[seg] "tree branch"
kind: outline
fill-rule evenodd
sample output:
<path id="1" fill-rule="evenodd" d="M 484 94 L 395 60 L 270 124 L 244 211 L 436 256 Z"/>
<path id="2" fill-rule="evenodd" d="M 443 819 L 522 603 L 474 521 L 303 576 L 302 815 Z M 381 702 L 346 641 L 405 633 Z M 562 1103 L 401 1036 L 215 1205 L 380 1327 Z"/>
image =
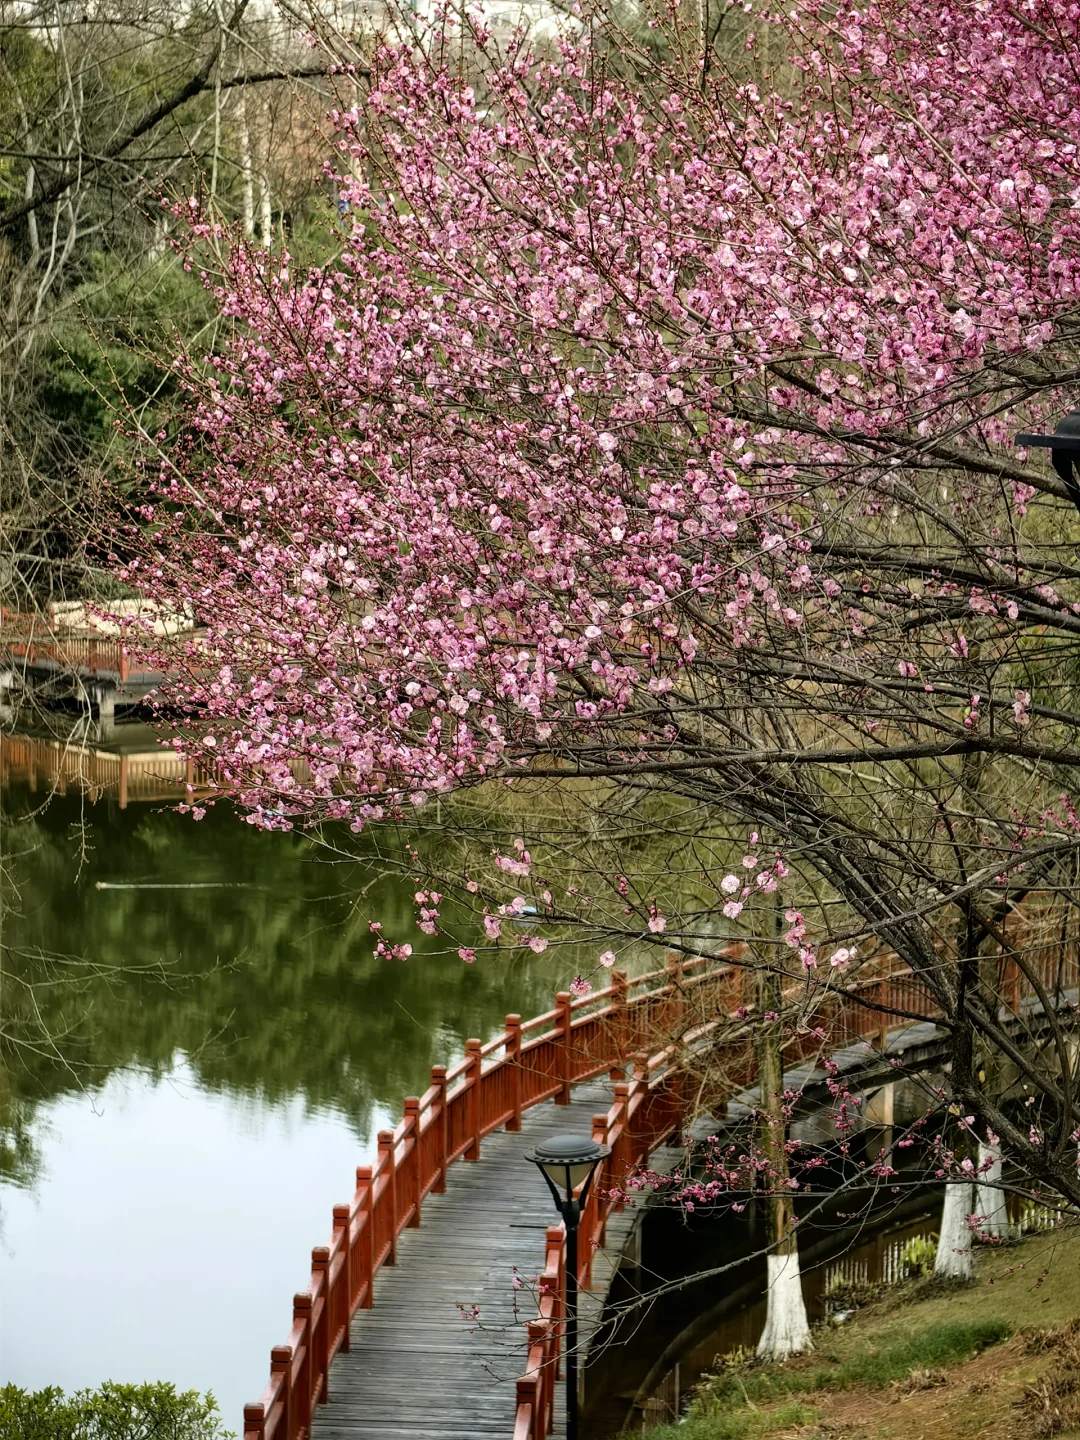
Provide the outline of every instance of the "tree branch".
<path id="1" fill-rule="evenodd" d="M 59 199 L 72 185 L 105 164 L 120 157 L 134 144 L 189 101 L 216 87 L 211 77 L 219 53 L 215 47 L 200 68 L 183 86 L 149 110 L 128 130 L 97 155 L 81 153 L 73 161 L 68 157 L 65 170 L 36 194 L 0 213 L 0 235 L 9 232 L 36 210 Z M 281 80 L 316 78 L 331 73 L 333 66 L 325 65 L 299 67 L 243 73 L 220 81 L 221 90 Z M 229 23 L 229 29 L 236 27 L 250 0 L 239 0 Z"/>

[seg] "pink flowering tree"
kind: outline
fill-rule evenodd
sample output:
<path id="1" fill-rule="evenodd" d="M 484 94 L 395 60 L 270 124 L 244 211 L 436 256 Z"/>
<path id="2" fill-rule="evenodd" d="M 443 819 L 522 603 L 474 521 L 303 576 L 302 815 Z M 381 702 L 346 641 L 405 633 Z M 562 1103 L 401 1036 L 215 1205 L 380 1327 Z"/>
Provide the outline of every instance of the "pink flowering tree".
<path id="1" fill-rule="evenodd" d="M 743 19 L 737 46 L 655 45 L 657 29 L 616 36 L 598 20 L 546 59 L 473 28 L 467 77 L 457 38 L 434 26 L 424 44 L 376 50 L 355 111 L 334 115 L 340 201 L 326 227 L 326 264 L 311 269 L 278 250 L 252 252 L 191 205 L 191 260 L 217 298 L 225 337 L 209 363 L 175 359 L 188 407 L 176 429 L 157 437 L 158 477 L 126 574 L 146 594 L 198 617 L 199 636 L 173 655 L 172 701 L 194 717 L 176 744 L 213 764 L 253 824 L 434 825 L 462 847 L 415 859 L 418 923 L 468 960 L 481 945 L 572 940 L 606 967 L 627 947 L 654 944 L 690 953 L 746 932 L 783 995 L 802 986 L 801 1018 L 819 995 L 852 986 L 883 946 L 911 968 L 951 1040 L 945 1107 L 970 1119 L 987 1194 L 1000 1192 L 1002 1145 L 1019 1175 L 1078 1202 L 1074 1068 L 1061 996 L 1075 983 L 1080 572 L 1074 560 L 1075 508 L 1062 478 L 1012 444 L 1015 431 L 1050 427 L 1075 398 L 1080 374 L 1080 104 L 1074 0 L 903 0 L 836 10 L 813 1 L 774 19 Z M 475 910 L 476 934 L 452 935 L 439 910 L 448 895 Z M 404 956 L 410 937 L 375 933 L 380 954 Z"/>

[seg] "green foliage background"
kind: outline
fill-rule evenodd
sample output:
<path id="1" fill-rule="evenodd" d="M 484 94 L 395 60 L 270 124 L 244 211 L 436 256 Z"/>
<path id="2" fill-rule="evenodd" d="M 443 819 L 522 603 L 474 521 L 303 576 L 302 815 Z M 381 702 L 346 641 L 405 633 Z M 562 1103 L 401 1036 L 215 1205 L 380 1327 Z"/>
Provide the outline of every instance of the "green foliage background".
<path id="1" fill-rule="evenodd" d="M 179 1392 L 169 1383 L 135 1385 L 107 1382 L 97 1389 L 79 1391 L 67 1396 L 55 1386 L 32 1393 L 10 1384 L 0 1388 L 0 1440 L 232 1440 L 233 1432 L 225 1430 L 212 1395 L 201 1396 L 195 1391 Z"/>

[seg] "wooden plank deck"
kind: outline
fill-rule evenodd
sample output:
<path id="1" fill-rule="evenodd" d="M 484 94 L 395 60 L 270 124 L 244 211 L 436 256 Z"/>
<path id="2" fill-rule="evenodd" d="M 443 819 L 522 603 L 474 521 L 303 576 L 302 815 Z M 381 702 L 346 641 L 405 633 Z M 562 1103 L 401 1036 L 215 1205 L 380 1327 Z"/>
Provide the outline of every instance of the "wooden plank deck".
<path id="1" fill-rule="evenodd" d="M 559 1219 L 542 1178 L 523 1156 L 535 1143 L 559 1133 L 591 1134 L 593 1116 L 611 1105 L 611 1087 L 601 1080 L 576 1086 L 569 1106 L 540 1105 L 524 1114 L 520 1133 L 495 1132 L 483 1140 L 478 1162 L 458 1162 L 448 1169 L 446 1193 L 425 1199 L 421 1228 L 403 1230 L 398 1242 L 397 1267 L 383 1267 L 375 1281 L 373 1309 L 358 1311 L 351 1326 L 351 1349 L 338 1355 L 331 1366 L 328 1403 L 317 1408 L 310 1431 L 315 1440 L 513 1440 L 516 1378 L 526 1369 L 526 1321 L 534 1311 L 529 1293 L 512 1288 L 514 1266 L 527 1283 L 543 1268 L 545 1230 Z M 553 1436 L 563 1436 L 561 1382 Z M 479 1306 L 478 1321 L 463 1320 L 458 1306 Z M 515 1295 L 521 1310 L 514 1316 Z"/>

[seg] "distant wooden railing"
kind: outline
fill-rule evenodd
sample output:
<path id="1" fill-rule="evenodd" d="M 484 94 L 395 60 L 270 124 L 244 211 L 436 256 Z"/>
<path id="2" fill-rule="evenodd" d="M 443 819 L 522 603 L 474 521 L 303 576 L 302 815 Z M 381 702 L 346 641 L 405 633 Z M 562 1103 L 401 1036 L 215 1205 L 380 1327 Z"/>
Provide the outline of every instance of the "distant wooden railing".
<path id="1" fill-rule="evenodd" d="M 567 1104 L 572 1085 L 608 1071 L 614 1083 L 611 1109 L 593 1118 L 593 1137 L 612 1148 L 592 1188 L 581 1222 L 579 1285 L 589 1288 L 592 1257 L 626 1180 L 683 1123 L 684 1103 L 680 1056 L 711 1039 L 724 1046 L 723 1069 L 734 1095 L 754 1081 L 755 1061 L 748 1000 L 739 944 L 713 957 L 671 958 L 666 969 L 629 980 L 616 971 L 609 987 L 579 999 L 559 992 L 554 1009 L 525 1022 L 510 1014 L 502 1034 L 486 1044 L 469 1039 L 464 1058 L 450 1069 L 435 1066 L 425 1095 L 405 1100 L 403 1119 L 393 1131 L 379 1132 L 377 1164 L 358 1168 L 352 1202 L 334 1207 L 332 1244 L 313 1250 L 309 1288 L 294 1297 L 293 1327 L 285 1344 L 271 1350 L 271 1377 L 260 1402 L 245 1406 L 243 1440 L 306 1440 L 315 1406 L 327 1399 L 329 1368 L 338 1350 L 348 1350 L 350 1322 L 357 1310 L 371 1307 L 375 1277 L 383 1264 L 395 1264 L 397 1239 L 404 1228 L 419 1225 L 424 1198 L 444 1190 L 448 1166 L 458 1159 L 478 1160 L 482 1139 L 497 1129 L 518 1130 L 523 1111 L 551 1099 Z M 785 1040 L 785 1065 L 864 1039 L 883 1046 L 888 1029 L 940 1014 L 921 981 L 893 955 L 882 953 L 867 967 L 871 973 L 840 991 L 812 975 L 787 993 L 791 1003 L 803 996 L 811 1022 Z M 527 1369 L 518 1381 L 513 1440 L 547 1440 L 551 1433 L 565 1290 L 565 1248 L 562 1227 L 549 1228 L 537 1318 L 529 1323 Z M 1080 978 L 1076 939 L 1057 939 L 1025 950 L 1025 964 L 1055 1004 Z M 1038 992 L 1009 958 L 1000 977 L 1002 999 L 1016 1012 Z M 676 1038 L 651 1056 L 644 1048 L 660 1034 Z"/>
<path id="2" fill-rule="evenodd" d="M 82 744 L 22 735 L 0 735 L 0 785 L 16 782 L 26 783 L 33 792 L 39 785 L 63 795 L 70 786 L 86 791 L 92 800 L 107 794 L 116 794 L 121 809 L 138 800 L 147 802 L 209 795 L 218 789 L 210 769 L 180 757 L 164 746 L 139 754 L 122 754 Z"/>
<path id="3" fill-rule="evenodd" d="M 0 642 L 10 657 L 31 666 L 42 663 L 54 665 L 59 669 L 118 681 L 121 685 L 132 678 L 128 648 L 116 638 L 110 636 L 69 634 L 51 628 L 42 617 L 3 609 L 0 613 Z"/>
<path id="4" fill-rule="evenodd" d="M 141 653 L 150 649 L 153 637 L 135 629 L 121 637 L 120 627 L 127 622 L 118 616 L 112 624 L 107 614 L 95 616 L 95 606 L 88 604 L 78 606 L 79 616 L 45 613 L 19 612 L 0 606 L 0 647 L 12 660 L 21 660 L 29 667 L 44 666 L 94 679 L 115 683 L 151 684 L 160 679 L 160 670 Z M 193 639 L 196 633 L 183 624 L 181 634 L 186 641 Z"/>
<path id="5" fill-rule="evenodd" d="M 228 795 L 233 787 L 221 778 L 216 764 L 178 756 L 172 748 L 163 744 L 137 753 L 121 753 L 77 740 L 58 740 L 22 734 L 11 735 L 0 733 L 0 785 L 23 782 L 33 792 L 40 787 L 63 795 L 71 788 L 79 788 L 94 802 L 104 795 L 116 796 L 121 810 L 131 803 L 197 799 L 215 795 Z M 295 759 L 289 768 L 301 782 L 310 776 L 305 762 Z"/>

